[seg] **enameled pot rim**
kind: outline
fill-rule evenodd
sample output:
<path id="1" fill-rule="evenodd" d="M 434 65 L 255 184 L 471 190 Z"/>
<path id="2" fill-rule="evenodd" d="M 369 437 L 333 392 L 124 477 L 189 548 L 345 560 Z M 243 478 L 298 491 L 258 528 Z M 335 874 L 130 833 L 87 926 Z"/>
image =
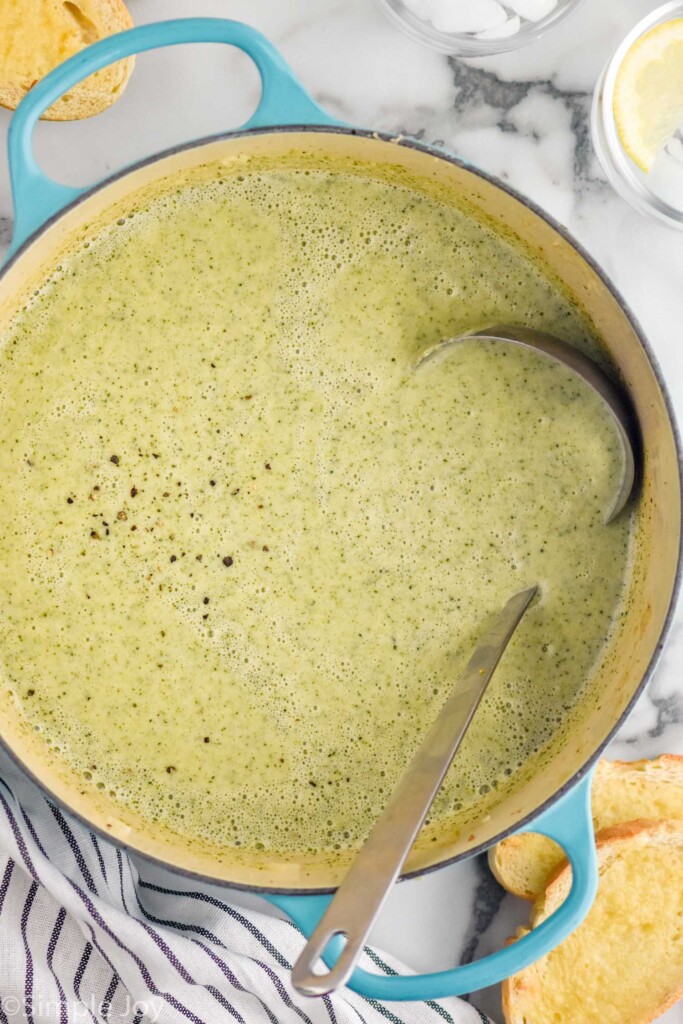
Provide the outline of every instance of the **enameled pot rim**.
<path id="1" fill-rule="evenodd" d="M 549 214 L 532 201 L 494 176 L 443 150 L 406 136 L 370 130 L 331 125 L 302 125 L 293 124 L 231 131 L 205 137 L 165 149 L 132 164 L 102 180 L 67 203 L 27 237 L 0 270 L 0 280 L 38 238 L 65 213 L 104 188 L 136 171 L 173 155 L 218 142 L 269 134 L 303 133 L 357 136 L 412 149 L 443 160 L 479 178 L 507 194 L 544 221 L 576 251 L 614 298 L 629 322 L 651 366 L 663 398 L 676 449 L 679 493 L 683 503 L 683 449 L 670 395 L 658 362 L 637 319 L 619 291 L 594 259 L 572 235 Z M 680 591 L 683 571 L 683 531 L 679 541 L 675 579 L 669 603 L 656 648 L 639 684 L 624 709 L 603 740 L 570 779 L 533 811 L 490 840 L 438 862 L 403 874 L 400 881 L 418 877 L 483 853 L 504 839 L 528 826 L 585 777 L 624 723 L 652 677 L 670 631 Z M 250 885 L 220 879 L 166 862 L 112 836 L 92 823 L 49 790 L 33 771 L 28 769 L 0 733 L 0 745 L 17 765 L 50 799 L 96 834 L 141 859 L 183 877 L 226 888 L 264 894 L 314 895 L 332 893 L 334 888 L 291 888 Z"/>

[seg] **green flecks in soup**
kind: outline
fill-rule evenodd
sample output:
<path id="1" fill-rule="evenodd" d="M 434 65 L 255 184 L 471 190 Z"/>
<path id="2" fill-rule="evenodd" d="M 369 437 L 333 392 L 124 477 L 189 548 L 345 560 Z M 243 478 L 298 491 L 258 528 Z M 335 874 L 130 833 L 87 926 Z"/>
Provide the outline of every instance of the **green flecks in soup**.
<path id="1" fill-rule="evenodd" d="M 340 173 L 280 169 L 185 188 L 101 232 L 65 261 L 5 335 L 0 367 L 0 654 L 4 674 L 26 716 L 88 784 L 108 790 L 123 804 L 183 835 L 282 854 L 349 849 L 366 835 L 486 623 L 516 589 L 538 582 L 542 596 L 525 618 L 436 803 L 433 818 L 445 818 L 512 784 L 521 765 L 551 740 L 587 685 L 619 608 L 628 554 L 629 518 L 603 526 L 619 473 L 617 442 L 602 407 L 568 371 L 529 352 L 490 343 L 468 343 L 414 375 L 415 358 L 440 338 L 502 319 L 547 328 L 584 346 L 588 343 L 583 317 L 529 259 L 468 215 L 410 190 Z"/>

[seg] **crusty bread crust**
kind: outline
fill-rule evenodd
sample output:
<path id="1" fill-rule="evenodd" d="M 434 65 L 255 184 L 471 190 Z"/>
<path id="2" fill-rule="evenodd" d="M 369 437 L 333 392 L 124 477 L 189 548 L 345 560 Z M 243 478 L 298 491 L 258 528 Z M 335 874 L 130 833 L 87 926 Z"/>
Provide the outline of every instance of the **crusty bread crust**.
<path id="1" fill-rule="evenodd" d="M 602 759 L 597 766 L 593 787 L 594 824 L 597 831 L 617 824 L 621 821 L 644 817 L 657 820 L 683 817 L 683 756 L 665 754 L 653 760 L 623 761 L 610 762 Z M 526 834 L 505 839 L 490 850 L 488 855 L 489 865 L 494 876 L 505 889 L 522 898 L 532 900 L 545 888 L 549 877 L 565 863 L 564 854 L 558 846 L 540 835 Z"/>
<path id="2" fill-rule="evenodd" d="M 603 928 L 596 934 L 595 921 L 603 921 L 598 910 L 592 911 L 574 935 L 579 937 L 582 956 L 581 963 L 576 964 L 576 950 L 568 963 L 562 963 L 564 944 L 542 959 L 504 982 L 501 990 L 505 1024 L 552 1024 L 556 1019 L 556 1010 L 544 1008 L 544 995 L 564 983 L 570 999 L 576 997 L 576 1010 L 565 1024 L 581 1024 L 596 1017 L 582 1016 L 584 990 L 582 984 L 581 970 L 592 973 L 599 970 L 604 958 L 615 952 L 608 947 L 618 939 L 608 935 Z M 596 838 L 600 883 L 596 904 L 614 897 L 610 891 L 609 874 L 611 866 L 639 849 L 670 847 L 672 862 L 671 892 L 680 894 L 683 889 L 683 858 L 674 856 L 674 851 L 683 853 L 683 820 L 659 821 L 640 819 L 601 830 Z M 669 953 L 678 958 L 675 981 L 667 992 L 657 994 L 644 1015 L 637 1017 L 629 1013 L 630 1005 L 619 1006 L 620 992 L 604 991 L 605 1007 L 609 1006 L 624 1024 L 649 1024 L 683 997 L 683 942 Z M 567 897 L 571 886 L 571 868 L 565 864 L 558 871 L 534 905 L 530 924 L 532 929 L 548 918 Z M 637 906 L 623 907 L 623 914 L 627 915 L 633 934 L 639 936 L 640 921 Z M 638 952 L 641 958 L 648 958 L 648 932 L 644 931 L 638 941 Z M 630 966 L 625 960 L 627 952 L 618 947 L 617 952 L 625 958 L 621 965 L 626 976 Z M 529 929 L 520 928 L 511 943 L 528 933 Z M 653 978 L 658 974 L 658 963 L 651 963 Z"/>
<path id="3" fill-rule="evenodd" d="M 5 0 L 0 5 L 0 105 L 14 109 L 36 82 L 61 62 L 91 43 L 132 26 L 133 22 L 123 0 L 27 0 Z M 87 118 L 102 111 L 115 102 L 124 90 L 134 65 L 134 58 L 129 58 L 101 70 L 80 83 L 51 107 L 42 117 L 47 120 L 70 120 Z"/>

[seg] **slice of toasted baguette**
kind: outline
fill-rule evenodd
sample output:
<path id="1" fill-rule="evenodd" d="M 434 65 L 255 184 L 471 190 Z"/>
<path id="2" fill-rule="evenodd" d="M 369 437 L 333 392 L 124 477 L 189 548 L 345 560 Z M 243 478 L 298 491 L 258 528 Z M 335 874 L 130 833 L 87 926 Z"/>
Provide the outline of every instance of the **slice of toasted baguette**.
<path id="1" fill-rule="evenodd" d="M 14 109 L 29 90 L 54 67 L 89 44 L 131 26 L 132 20 L 123 0 L 5 0 L 0 0 L 0 105 Z M 129 58 L 96 73 L 75 87 L 52 106 L 42 117 L 52 120 L 69 120 L 85 118 L 98 113 L 113 103 L 123 91 L 133 68 L 133 59 Z"/>
<path id="2" fill-rule="evenodd" d="M 640 821 L 604 829 L 597 837 L 600 878 L 597 898 L 584 923 L 555 950 L 503 983 L 503 1007 L 506 1024 L 648 1024 L 683 996 L 683 821 Z M 565 900 L 571 884 L 571 868 L 563 867 L 534 906 L 531 925 L 536 928 Z M 520 929 L 517 938 L 528 931 Z"/>
<path id="3" fill-rule="evenodd" d="M 638 818 L 656 819 L 683 818 L 683 756 L 664 755 L 656 759 L 627 762 L 610 762 L 603 760 L 598 763 L 593 783 L 592 798 L 595 831 Z M 563 852 L 558 845 L 542 836 L 530 833 L 505 839 L 489 851 L 489 864 L 493 874 L 505 889 L 523 898 L 533 899 L 544 890 L 551 875 L 565 860 Z"/>

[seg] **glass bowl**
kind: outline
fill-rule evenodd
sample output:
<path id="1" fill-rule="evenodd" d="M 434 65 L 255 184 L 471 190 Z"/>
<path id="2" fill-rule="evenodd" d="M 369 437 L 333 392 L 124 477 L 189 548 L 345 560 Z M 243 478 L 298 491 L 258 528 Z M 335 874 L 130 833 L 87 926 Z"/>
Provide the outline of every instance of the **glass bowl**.
<path id="1" fill-rule="evenodd" d="M 419 16 L 404 0 L 378 0 L 379 5 L 393 22 L 407 35 L 414 40 L 440 52 L 458 56 L 480 56 L 506 52 L 516 49 L 539 38 L 579 7 L 583 0 L 559 0 L 553 10 L 537 20 L 522 18 L 519 28 L 512 34 L 502 34 L 502 26 L 482 31 L 450 32 L 438 30 L 428 19 Z M 470 3 L 470 0 L 453 0 L 454 3 Z M 505 0 L 499 0 L 505 6 Z"/>
<path id="2" fill-rule="evenodd" d="M 591 124 L 593 142 L 599 161 L 611 185 L 636 210 L 670 227 L 683 229 L 683 139 L 675 135 L 659 154 L 651 171 L 645 174 L 629 157 L 622 146 L 615 123 L 613 108 L 615 82 L 622 62 L 633 44 L 650 29 L 669 20 L 683 18 L 683 3 L 674 0 L 652 11 L 635 26 L 622 42 L 607 64 L 597 84 L 593 100 Z"/>

